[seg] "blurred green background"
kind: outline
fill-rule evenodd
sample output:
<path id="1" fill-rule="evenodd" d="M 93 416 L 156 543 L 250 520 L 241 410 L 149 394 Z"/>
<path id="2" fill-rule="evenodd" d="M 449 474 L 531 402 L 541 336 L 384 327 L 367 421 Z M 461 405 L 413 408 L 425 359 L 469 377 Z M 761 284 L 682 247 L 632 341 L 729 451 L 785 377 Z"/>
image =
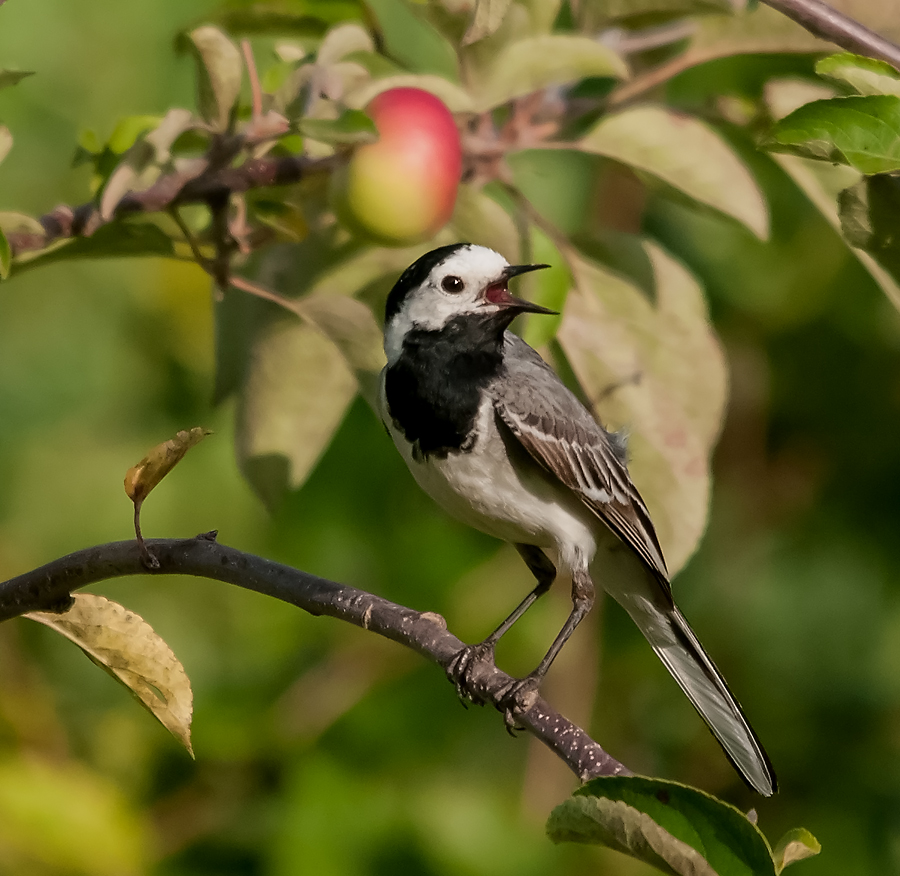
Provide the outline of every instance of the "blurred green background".
<path id="1" fill-rule="evenodd" d="M 803 824 L 823 842 L 823 856 L 798 866 L 824 876 L 900 872 L 900 317 L 845 246 L 780 170 L 736 129 L 729 136 L 765 187 L 773 215 L 773 239 L 762 244 L 746 230 L 657 194 L 648 204 L 644 228 L 700 271 L 731 368 L 731 402 L 718 451 L 710 528 L 697 555 L 674 583 L 679 602 L 739 696 L 777 767 L 783 792 L 766 802 L 744 789 L 705 728 L 624 614 L 608 601 L 585 623 L 550 674 L 545 695 L 635 771 L 691 782 L 758 814 L 768 837 Z M 205 579 L 139 579 L 93 587 L 144 616 L 180 656 L 195 686 L 194 761 L 114 683 L 60 637 L 24 619 L 0 625 L 0 874 L 267 874 L 513 874 L 650 873 L 646 867 L 604 850 L 549 845 L 542 821 L 576 784 L 561 764 L 527 738 L 509 739 L 497 713 L 461 706 L 439 671 L 389 641 Z M 132 512 L 121 486 L 125 471 L 158 441 L 195 424 L 216 430 L 148 500 L 142 521 L 149 536 L 186 536 L 216 528 L 223 542 L 444 615 L 453 631 L 470 642 L 483 637 L 531 584 L 515 552 L 448 520 L 414 484 L 368 407 L 357 401 L 306 486 L 271 519 L 236 472 L 231 405 L 211 408 L 212 326 L 209 282 L 193 265 L 146 260 L 57 263 L 0 286 L 0 578 L 7 578 L 86 545 L 130 537 Z M 19 1 L 0 8 L 0 65 L 38 72 L 0 95 L 0 118 L 15 134 L 14 150 L 0 168 L 0 207 L 36 213 L 87 200 L 88 170 L 69 168 L 79 132 L 89 127 L 105 139 L 121 115 L 192 105 L 193 67 L 172 51 L 173 35 L 211 11 L 212 0 Z M 700 112 L 716 94 L 754 95 L 775 69 L 808 75 L 811 60 L 716 61 L 683 75 L 669 85 L 670 102 Z M 506 638 L 498 661 L 512 673 L 532 668 L 568 608 L 561 588 Z"/>

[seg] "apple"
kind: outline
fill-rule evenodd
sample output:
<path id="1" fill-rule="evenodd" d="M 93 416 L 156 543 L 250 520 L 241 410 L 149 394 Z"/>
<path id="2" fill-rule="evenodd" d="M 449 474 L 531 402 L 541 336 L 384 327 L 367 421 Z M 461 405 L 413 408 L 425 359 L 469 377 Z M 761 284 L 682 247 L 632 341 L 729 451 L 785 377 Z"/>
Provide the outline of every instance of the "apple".
<path id="1" fill-rule="evenodd" d="M 333 180 L 336 212 L 347 226 L 388 245 L 405 245 L 431 238 L 452 216 L 461 173 L 462 156 L 459 133 L 452 115 L 444 103 L 434 95 L 418 88 L 403 87 L 383 91 L 365 107 L 379 133 L 378 141 L 357 147 L 348 164 L 335 173 Z"/>

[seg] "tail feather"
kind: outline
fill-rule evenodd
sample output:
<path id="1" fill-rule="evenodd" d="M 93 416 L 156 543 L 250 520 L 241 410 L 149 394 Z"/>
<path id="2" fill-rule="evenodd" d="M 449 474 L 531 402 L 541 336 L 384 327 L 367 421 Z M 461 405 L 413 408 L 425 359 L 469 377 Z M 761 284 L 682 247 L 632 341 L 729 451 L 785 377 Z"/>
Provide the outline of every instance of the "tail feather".
<path id="1" fill-rule="evenodd" d="M 732 763 L 748 784 L 762 795 L 769 796 L 777 790 L 777 781 L 771 762 L 737 701 L 731 693 L 725 680 L 703 648 L 687 621 L 677 608 L 673 607 L 662 619 L 658 614 L 650 624 L 641 623 L 642 618 L 632 615 L 657 654 L 706 723 Z"/>

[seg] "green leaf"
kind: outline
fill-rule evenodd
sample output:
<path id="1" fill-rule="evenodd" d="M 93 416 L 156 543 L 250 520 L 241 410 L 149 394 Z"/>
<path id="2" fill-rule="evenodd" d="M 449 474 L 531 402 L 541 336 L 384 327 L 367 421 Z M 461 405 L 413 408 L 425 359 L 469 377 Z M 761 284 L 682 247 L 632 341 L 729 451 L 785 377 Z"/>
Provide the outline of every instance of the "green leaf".
<path id="1" fill-rule="evenodd" d="M 252 259 L 243 273 L 284 297 L 295 298 L 308 293 L 312 285 L 330 270 L 359 254 L 365 247 L 356 239 L 346 242 L 337 240 L 338 230 L 333 227 L 327 231 L 310 235 L 294 246 L 275 245 Z M 229 291 L 214 304 L 216 372 L 213 399 L 217 404 L 240 389 L 245 374 L 251 366 L 251 353 L 258 324 L 267 320 L 272 306 L 256 297 L 238 291 L 233 294 Z"/>
<path id="2" fill-rule="evenodd" d="M 590 259 L 605 266 L 637 286 L 651 301 L 656 299 L 656 279 L 652 262 L 649 257 L 642 238 L 638 235 L 610 228 L 593 229 L 588 233 L 577 233 L 571 236 L 571 241 L 576 248 Z"/>
<path id="3" fill-rule="evenodd" d="M 763 240 L 768 236 L 769 224 L 766 202 L 753 176 L 727 143 L 710 127 L 696 119 L 661 107 L 641 106 L 607 116 L 578 143 L 580 149 L 603 155 L 650 174 L 695 200 L 741 222 Z"/>
<path id="4" fill-rule="evenodd" d="M 780 120 L 804 105 L 817 100 L 828 99 L 835 97 L 835 89 L 822 82 L 790 77 L 769 79 L 766 83 L 764 89 L 764 100 L 767 108 L 773 120 Z"/>
<path id="5" fill-rule="evenodd" d="M 513 0 L 476 0 L 473 18 L 462 40 L 462 45 L 470 45 L 496 32 L 500 26 Z"/>
<path id="6" fill-rule="evenodd" d="M 343 59 L 348 55 L 355 52 L 372 52 L 375 48 L 371 35 L 361 25 L 354 23 L 343 23 L 330 30 L 321 41 L 316 57 L 317 64 L 328 65 L 333 64 Z"/>
<path id="7" fill-rule="evenodd" d="M 8 240 L 1 227 L 0 230 L 0 280 L 4 280 L 8 278 L 10 272 L 12 257 L 12 251 Z"/>
<path id="8" fill-rule="evenodd" d="M 736 11 L 736 4 L 729 0 L 585 0 L 578 12 L 583 25 L 596 28 L 621 19 L 632 19 L 639 16 L 671 17 L 707 13 L 724 12 L 732 14 Z"/>
<path id="9" fill-rule="evenodd" d="M 826 57 L 817 62 L 815 69 L 819 75 L 861 95 L 871 95 L 886 94 L 900 96 L 900 72 L 886 62 L 845 52 Z"/>
<path id="10" fill-rule="evenodd" d="M 459 72 L 456 52 L 447 40 L 427 22 L 416 14 L 410 4 L 402 0 L 366 0 L 368 5 L 377 21 L 383 37 L 385 53 L 412 72 L 438 75 L 455 82 L 459 82 Z"/>
<path id="11" fill-rule="evenodd" d="M 633 284 L 572 249 L 563 249 L 574 279 L 574 288 L 569 292 L 558 339 L 587 398 L 592 401 L 603 422 L 614 429 L 629 427 L 630 472 L 650 511 L 671 573 L 675 574 L 693 553 L 706 527 L 710 489 L 710 456 L 720 430 L 727 397 L 727 371 L 723 351 L 708 319 L 706 303 L 698 282 L 680 263 L 650 242 L 644 244 L 654 272 L 656 295 L 655 303 Z"/>
<path id="12" fill-rule="evenodd" d="M 395 276 L 428 246 L 398 250 L 363 247 L 358 241 L 336 245 L 335 239 L 312 234 L 298 246 L 272 246 L 252 269 L 255 279 L 286 298 L 287 310 L 235 290 L 228 292 L 217 310 L 217 397 L 238 389 L 237 453 L 244 473 L 268 507 L 276 507 L 286 493 L 301 486 L 330 441 L 358 389 L 370 404 L 375 403 L 378 375 L 384 362 L 381 331 L 368 306 L 349 296 L 387 273 Z"/>
<path id="13" fill-rule="evenodd" d="M 558 316 L 539 314 L 530 314 L 525 317 L 524 327 L 521 333 L 524 340 L 533 347 L 540 348 L 555 338 L 562 321 L 562 315 L 568 294 L 573 284 L 572 277 L 564 258 L 552 240 L 538 228 L 532 226 L 529 230 L 531 263 L 550 265 L 549 269 L 537 271 L 525 275 L 520 282 L 521 297 L 558 312 Z"/>
<path id="14" fill-rule="evenodd" d="M 434 75 L 394 74 L 368 82 L 349 91 L 344 97 L 344 103 L 348 106 L 360 109 L 364 107 L 381 92 L 396 88 L 419 88 L 433 94 L 443 101 L 452 112 L 465 112 L 474 110 L 472 99 L 466 90 L 442 77 Z"/>
<path id="15" fill-rule="evenodd" d="M 516 263 L 521 259 L 520 232 L 510 214 L 481 188 L 461 183 L 457 193 L 457 200 L 450 223 L 455 239 L 474 242 L 489 247 L 502 254 L 511 263 Z"/>
<path id="16" fill-rule="evenodd" d="M 841 192 L 850 188 L 860 181 L 860 174 L 845 165 L 833 165 L 785 154 L 777 154 L 772 157 L 819 210 L 823 216 L 836 231 L 843 232 L 842 219 L 838 213 L 837 201 Z M 900 286 L 887 270 L 880 265 L 871 254 L 854 246 L 851 251 L 870 274 L 896 308 L 900 309 Z"/>
<path id="17" fill-rule="evenodd" d="M 884 95 L 872 96 L 848 97 L 816 101 L 800 108 L 777 123 L 773 128 L 765 145 L 769 149 L 821 160 L 848 164 L 866 175 L 900 169 L 900 97 Z"/>
<path id="18" fill-rule="evenodd" d="M 572 235 L 591 222 L 596 206 L 596 192 L 598 175 L 602 168 L 603 159 L 582 151 L 567 149 L 526 149 L 508 154 L 507 162 L 512 172 L 514 185 L 546 220 L 564 234 Z"/>
<path id="19" fill-rule="evenodd" d="M 787 866 L 798 861 L 818 855 L 821 850 L 821 846 L 817 839 L 807 830 L 803 828 L 796 828 L 787 832 L 779 841 L 772 852 L 776 870 L 779 874 Z"/>
<path id="20" fill-rule="evenodd" d="M 251 349 L 251 364 L 239 395 L 236 434 L 238 462 L 243 472 L 259 496 L 270 509 L 276 508 L 287 492 L 301 486 L 330 441 L 357 391 L 357 383 L 337 348 L 315 328 L 274 305 L 268 305 L 258 325 Z"/>
<path id="21" fill-rule="evenodd" d="M 319 141 L 332 144 L 351 145 L 373 142 L 378 139 L 377 129 L 370 117 L 360 110 L 346 110 L 338 119 L 321 119 L 303 118 L 298 121 L 298 129 L 303 135 Z"/>
<path id="22" fill-rule="evenodd" d="M 55 262 L 79 258 L 105 258 L 131 256 L 175 256 L 175 250 L 171 238 L 152 222 L 134 221 L 117 221 L 102 226 L 91 237 L 71 238 L 56 241 L 45 249 L 24 253 L 15 259 L 16 273 Z"/>
<path id="23" fill-rule="evenodd" d="M 376 412 L 380 373 L 385 364 L 382 331 L 368 306 L 346 295 L 319 293 L 305 297 L 297 302 L 297 311 L 304 320 L 332 342 L 355 377 L 360 394 Z M 391 284 L 399 273 L 398 269 L 391 273 Z"/>
<path id="24" fill-rule="evenodd" d="M 479 75 L 473 93 L 477 111 L 484 111 L 505 103 L 513 99 L 550 86 L 566 84 L 588 77 L 599 76 L 627 78 L 629 70 L 623 59 L 610 48 L 591 38 L 571 35 L 542 35 L 519 40 L 502 49 Z"/>
<path id="25" fill-rule="evenodd" d="M 198 107 L 204 119 L 220 132 L 227 129 L 240 93 L 243 65 L 240 50 L 221 30 L 212 26 L 203 26 L 187 34 L 188 43 L 197 62 Z"/>
<path id="26" fill-rule="evenodd" d="M 713 59 L 754 53 L 818 52 L 822 53 L 832 50 L 833 46 L 818 38 L 801 25 L 771 7 L 762 5 L 743 15 L 726 14 L 705 16 L 697 22 L 689 47 L 679 58 L 685 69 Z M 870 15 L 866 20 L 869 27 L 877 28 Z"/>
<path id="27" fill-rule="evenodd" d="M 577 842 L 604 845 L 652 865 L 665 872 L 690 876 L 777 876 L 768 844 L 760 831 L 736 808 L 696 789 L 676 783 L 637 777 L 616 776 L 595 779 L 578 789 L 573 796 L 553 810 L 547 824 L 547 833 L 553 842 Z"/>
<path id="28" fill-rule="evenodd" d="M 106 145 L 113 152 L 119 155 L 123 154 L 134 145 L 141 135 L 156 128 L 162 122 L 162 117 L 151 115 L 135 115 L 121 118 L 117 123 Z"/>
<path id="29" fill-rule="evenodd" d="M 842 232 L 850 244 L 870 254 L 896 281 L 900 281 L 900 241 L 896 232 L 900 224 L 900 180 L 891 175 L 876 175 L 864 178 L 839 194 L 838 203 Z"/>
<path id="30" fill-rule="evenodd" d="M 223 4 L 218 4 L 219 9 L 206 15 L 207 20 L 217 24 L 226 32 L 236 35 L 248 35 L 253 34 L 292 37 L 321 37 L 331 25 L 364 18 L 365 11 L 360 0 L 287 0 L 283 2 L 252 3 L 245 0 L 230 0 Z"/>
<path id="31" fill-rule="evenodd" d="M 23 79 L 29 76 L 34 75 L 34 71 L 17 71 L 4 69 L 0 69 L 0 89 L 18 84 Z"/>
<path id="32" fill-rule="evenodd" d="M 5 233 L 10 234 L 16 233 L 43 236 L 45 233 L 45 229 L 37 219 L 26 214 L 8 211 L 0 211 L 0 227 Z"/>

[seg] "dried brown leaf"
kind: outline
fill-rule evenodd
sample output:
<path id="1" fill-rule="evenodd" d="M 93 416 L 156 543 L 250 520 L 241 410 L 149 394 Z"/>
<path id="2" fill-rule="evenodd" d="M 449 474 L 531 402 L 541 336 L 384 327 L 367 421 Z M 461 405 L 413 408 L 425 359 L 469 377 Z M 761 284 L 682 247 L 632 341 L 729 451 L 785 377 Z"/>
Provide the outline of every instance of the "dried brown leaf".
<path id="1" fill-rule="evenodd" d="M 183 457 L 185 453 L 212 432 L 199 426 L 191 429 L 179 431 L 175 437 L 156 446 L 137 464 L 128 470 L 124 483 L 126 495 L 135 503 L 141 502 Z"/>
<path id="2" fill-rule="evenodd" d="M 162 638 L 138 615 L 119 604 L 94 594 L 75 594 L 73 606 L 66 613 L 34 612 L 24 615 L 51 628 L 79 646 L 90 659 L 131 690 L 136 697 L 193 756 L 190 738 L 193 698 L 189 679 L 182 665 Z"/>

